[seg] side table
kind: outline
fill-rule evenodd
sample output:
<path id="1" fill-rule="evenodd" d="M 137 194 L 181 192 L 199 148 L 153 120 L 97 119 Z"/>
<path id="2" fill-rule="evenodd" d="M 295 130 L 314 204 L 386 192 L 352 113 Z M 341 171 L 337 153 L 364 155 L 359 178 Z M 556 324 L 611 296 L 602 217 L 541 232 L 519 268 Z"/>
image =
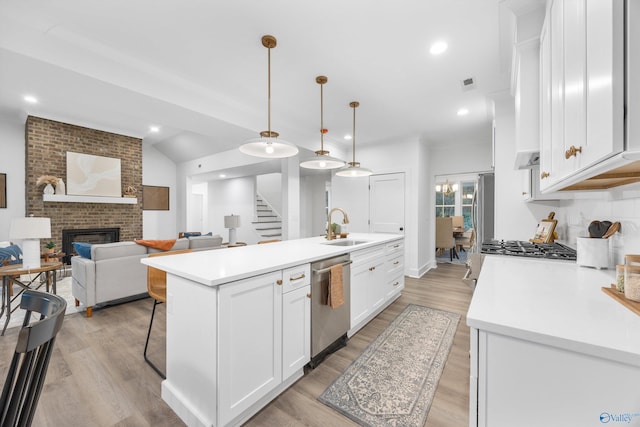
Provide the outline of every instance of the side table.
<path id="1" fill-rule="evenodd" d="M 2 278 L 2 306 L 0 312 L 0 318 L 6 312 L 6 318 L 4 326 L 0 335 L 4 335 L 6 329 L 9 323 L 12 312 L 19 308 L 19 305 L 11 309 L 11 303 L 17 299 L 25 290 L 30 289 L 38 290 L 44 283 L 46 286 L 46 291 L 49 292 L 51 287 L 53 294 L 56 294 L 56 276 L 55 271 L 62 267 L 62 263 L 57 261 L 41 263 L 41 268 L 25 269 L 22 264 L 17 264 L 0 267 L 0 275 Z M 27 282 L 20 281 L 20 276 L 27 274 L 37 274 Z M 11 290 L 14 283 L 23 288 L 12 297 Z M 37 281 L 44 272 L 45 278 L 43 282 Z"/>

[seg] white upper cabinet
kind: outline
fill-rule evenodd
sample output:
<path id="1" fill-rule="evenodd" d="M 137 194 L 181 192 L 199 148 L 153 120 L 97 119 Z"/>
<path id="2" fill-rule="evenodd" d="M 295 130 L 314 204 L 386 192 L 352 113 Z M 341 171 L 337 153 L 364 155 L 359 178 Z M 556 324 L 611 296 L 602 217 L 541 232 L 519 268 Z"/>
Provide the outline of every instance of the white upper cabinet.
<path id="1" fill-rule="evenodd" d="M 624 150 L 623 126 L 624 122 L 623 27 L 623 0 L 550 0 L 540 40 L 540 113 L 541 157 L 540 187 L 543 192 L 561 189 L 563 181 Z"/>

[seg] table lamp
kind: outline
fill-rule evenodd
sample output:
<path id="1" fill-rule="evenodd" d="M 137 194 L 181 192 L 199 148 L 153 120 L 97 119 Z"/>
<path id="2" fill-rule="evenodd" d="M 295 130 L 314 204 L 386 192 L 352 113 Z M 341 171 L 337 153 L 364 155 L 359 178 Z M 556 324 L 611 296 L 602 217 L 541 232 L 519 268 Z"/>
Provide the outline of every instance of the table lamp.
<path id="1" fill-rule="evenodd" d="M 240 216 L 231 214 L 233 215 L 224 217 L 224 226 L 229 229 L 229 245 L 236 245 L 236 230 L 240 225 Z"/>
<path id="2" fill-rule="evenodd" d="M 43 218 L 30 216 L 23 218 L 13 218 L 11 222 L 9 235 L 10 239 L 22 240 L 23 262 L 23 269 L 35 269 L 40 268 L 40 238 L 51 238 L 51 229 L 50 218 Z"/>

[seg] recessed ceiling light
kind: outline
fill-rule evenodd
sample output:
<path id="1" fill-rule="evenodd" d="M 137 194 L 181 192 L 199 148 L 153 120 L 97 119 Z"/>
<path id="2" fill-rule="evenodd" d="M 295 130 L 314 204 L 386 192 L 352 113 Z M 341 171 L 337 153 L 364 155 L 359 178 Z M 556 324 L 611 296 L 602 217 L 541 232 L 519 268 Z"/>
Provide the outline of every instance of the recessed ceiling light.
<path id="1" fill-rule="evenodd" d="M 468 114 L 469 112 L 469 110 L 465 108 L 462 108 L 458 110 L 457 113 L 458 116 L 463 116 Z"/>
<path id="2" fill-rule="evenodd" d="M 350 135 L 345 135 L 344 138 L 346 140 L 351 140 L 352 138 L 352 136 Z"/>
<path id="3" fill-rule="evenodd" d="M 446 42 L 442 41 L 438 41 L 438 42 L 433 43 L 430 48 L 430 53 L 433 55 L 438 55 L 442 53 L 447 50 L 448 46 Z"/>
<path id="4" fill-rule="evenodd" d="M 150 126 L 149 128 L 150 132 L 156 133 L 160 130 L 158 126 Z"/>
<path id="5" fill-rule="evenodd" d="M 25 101 L 29 103 L 36 103 L 38 102 L 37 98 L 31 95 L 27 95 L 23 97 L 24 101 Z"/>
<path id="6" fill-rule="evenodd" d="M 224 174 L 219 174 L 219 178 L 226 178 L 226 175 Z"/>

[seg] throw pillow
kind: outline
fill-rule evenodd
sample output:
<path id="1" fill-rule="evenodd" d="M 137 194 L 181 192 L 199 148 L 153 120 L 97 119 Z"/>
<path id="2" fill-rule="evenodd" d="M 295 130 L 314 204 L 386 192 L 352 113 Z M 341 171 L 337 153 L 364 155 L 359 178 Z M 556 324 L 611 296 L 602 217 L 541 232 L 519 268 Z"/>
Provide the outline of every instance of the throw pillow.
<path id="1" fill-rule="evenodd" d="M 183 237 L 190 238 L 190 237 L 199 236 L 201 235 L 201 232 L 184 232 L 183 235 Z"/>
<path id="2" fill-rule="evenodd" d="M 134 240 L 135 243 L 151 248 L 166 251 L 170 250 L 174 245 L 176 241 L 174 238 L 170 240 Z"/>
<path id="3" fill-rule="evenodd" d="M 72 242 L 72 244 L 75 250 L 78 254 L 80 256 L 87 259 L 91 259 L 91 244 L 83 242 Z"/>
<path id="4" fill-rule="evenodd" d="M 9 264 L 22 264 L 22 252 L 19 246 L 15 245 L 10 245 L 6 247 L 0 248 L 0 266 L 4 264 L 4 261 L 9 261 Z"/>

